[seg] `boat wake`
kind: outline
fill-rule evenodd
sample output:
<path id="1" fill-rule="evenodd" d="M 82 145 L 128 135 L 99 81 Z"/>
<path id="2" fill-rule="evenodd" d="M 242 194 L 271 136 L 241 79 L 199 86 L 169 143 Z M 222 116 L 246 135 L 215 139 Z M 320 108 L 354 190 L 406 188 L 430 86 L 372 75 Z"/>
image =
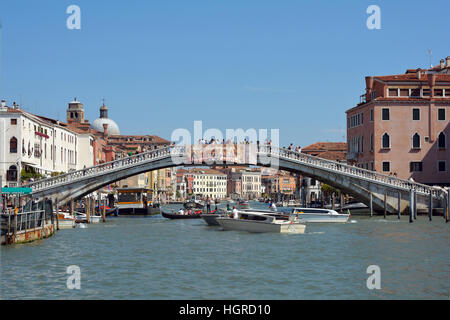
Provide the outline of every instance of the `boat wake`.
<path id="1" fill-rule="evenodd" d="M 357 221 L 355 220 L 350 220 L 349 223 L 357 223 Z"/>

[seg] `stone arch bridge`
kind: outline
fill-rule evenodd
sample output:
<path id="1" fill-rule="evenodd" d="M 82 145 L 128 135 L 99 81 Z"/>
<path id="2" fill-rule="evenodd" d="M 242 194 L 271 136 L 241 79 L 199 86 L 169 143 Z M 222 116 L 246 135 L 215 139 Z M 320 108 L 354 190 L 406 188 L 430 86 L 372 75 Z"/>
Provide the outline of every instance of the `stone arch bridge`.
<path id="1" fill-rule="evenodd" d="M 176 166 L 239 165 L 255 165 L 275 168 L 301 174 L 321 181 L 357 198 L 368 205 L 372 197 L 374 211 L 384 211 L 386 196 L 386 209 L 388 213 L 404 212 L 409 209 L 410 197 L 411 190 L 415 190 L 417 197 L 417 209 L 426 209 L 431 198 L 434 208 L 443 206 L 446 193 L 443 189 L 417 183 L 344 164 L 337 162 L 282 148 L 252 144 L 248 145 L 240 144 L 232 145 L 201 145 L 168 147 L 130 156 L 106 163 L 31 183 L 27 186 L 32 187 L 32 195 L 34 199 L 49 198 L 63 205 L 87 195 L 105 186 L 128 177 L 154 170 Z"/>

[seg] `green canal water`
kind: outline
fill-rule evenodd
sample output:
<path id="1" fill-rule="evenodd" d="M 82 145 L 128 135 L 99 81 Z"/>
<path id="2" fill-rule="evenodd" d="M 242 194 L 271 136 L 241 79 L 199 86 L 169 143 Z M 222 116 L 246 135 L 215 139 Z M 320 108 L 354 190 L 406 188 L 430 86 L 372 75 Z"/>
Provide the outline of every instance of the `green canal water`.
<path id="1" fill-rule="evenodd" d="M 125 217 L 109 218 L 106 224 L 91 224 L 85 229 L 61 230 L 51 238 L 29 244 L 2 247 L 0 253 L 0 299 L 446 299 L 450 299 L 450 248 L 449 225 L 440 217 L 434 217 L 432 222 L 422 215 L 411 225 L 405 215 L 400 221 L 395 217 L 352 217 L 352 222 L 344 224 L 308 224 L 304 235 L 256 234 L 222 230 L 218 227 L 208 227 L 202 219 L 188 220 L 166 220 L 159 215 L 150 217 Z M 368 290 L 366 283 L 369 276 L 367 267 L 376 264 L 381 270 L 381 289 Z M 67 268 L 72 265 L 79 266 L 81 274 L 81 288 L 72 290 L 67 288 Z M 262 205 L 254 202 L 255 208 Z"/>

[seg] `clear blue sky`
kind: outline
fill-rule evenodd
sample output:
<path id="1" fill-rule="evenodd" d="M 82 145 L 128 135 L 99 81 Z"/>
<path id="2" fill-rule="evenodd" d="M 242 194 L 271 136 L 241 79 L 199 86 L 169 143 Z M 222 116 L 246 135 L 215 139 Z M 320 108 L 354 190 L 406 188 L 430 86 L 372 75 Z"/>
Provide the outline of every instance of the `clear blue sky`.
<path id="1" fill-rule="evenodd" d="M 66 104 L 75 97 L 83 102 L 89 121 L 97 119 L 103 96 L 110 109 L 110 115 L 119 125 L 123 134 L 155 134 L 168 139 L 175 128 L 193 129 L 193 120 L 203 120 L 203 128 L 218 128 L 224 132 L 226 128 L 279 128 L 281 145 L 292 143 L 303 146 L 318 141 L 345 141 L 345 110 L 355 105 L 365 88 L 364 76 L 403 73 L 408 68 L 429 66 L 428 49 L 432 49 L 433 66 L 450 54 L 450 25 L 448 1 L 351 1 L 249 0 L 205 1 L 188 0 L 157 1 L 43 0 L 37 1 L 1 0 L 0 5 L 1 33 L 0 97 L 11 103 L 15 100 L 31 112 L 65 120 Z M 66 9 L 71 3 L 81 7 L 81 30 L 67 30 L 66 25 Z M 381 30 L 368 30 L 366 9 L 371 3 L 381 7 Z"/>

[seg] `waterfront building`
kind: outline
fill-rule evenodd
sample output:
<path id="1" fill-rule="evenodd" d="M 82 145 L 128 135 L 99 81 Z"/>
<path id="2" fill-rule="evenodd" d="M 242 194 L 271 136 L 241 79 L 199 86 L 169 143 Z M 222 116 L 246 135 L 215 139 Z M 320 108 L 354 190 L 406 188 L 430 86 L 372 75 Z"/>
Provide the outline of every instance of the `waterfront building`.
<path id="1" fill-rule="evenodd" d="M 289 173 L 285 171 L 280 171 L 276 173 L 271 175 L 263 175 L 261 178 L 262 183 L 264 186 L 265 192 L 270 198 L 281 201 L 282 200 L 294 199 L 296 190 L 296 177 Z"/>
<path id="2" fill-rule="evenodd" d="M 67 124 L 51 119 L 40 116 L 34 115 L 20 108 L 14 102 L 12 107 L 6 106 L 6 101 L 2 100 L 0 108 L 0 132 L 2 132 L 0 139 L 0 174 L 5 185 L 12 186 L 19 186 L 22 182 L 21 176 L 25 180 L 54 175 L 61 173 L 79 169 L 82 163 L 79 162 L 80 146 L 80 136 L 69 128 Z M 82 137 L 82 145 L 84 145 L 87 137 Z M 91 155 L 88 150 L 87 158 Z"/>
<path id="3" fill-rule="evenodd" d="M 438 66 L 428 69 L 408 69 L 405 74 L 366 77 L 366 91 L 360 98 L 360 103 L 346 111 L 347 119 L 347 160 L 361 168 L 372 170 L 406 179 L 412 178 L 416 181 L 427 184 L 450 185 L 450 151 L 449 147 L 450 129 L 450 57 L 441 60 Z"/>
<path id="4" fill-rule="evenodd" d="M 178 171 L 179 177 L 177 180 L 179 183 L 176 189 L 180 192 L 184 191 L 185 198 L 194 195 L 202 197 L 200 198 L 223 199 L 227 197 L 227 175 L 215 169 L 199 168 L 193 168 L 188 170 L 180 169 Z M 184 190 L 181 189 L 183 185 Z"/>

